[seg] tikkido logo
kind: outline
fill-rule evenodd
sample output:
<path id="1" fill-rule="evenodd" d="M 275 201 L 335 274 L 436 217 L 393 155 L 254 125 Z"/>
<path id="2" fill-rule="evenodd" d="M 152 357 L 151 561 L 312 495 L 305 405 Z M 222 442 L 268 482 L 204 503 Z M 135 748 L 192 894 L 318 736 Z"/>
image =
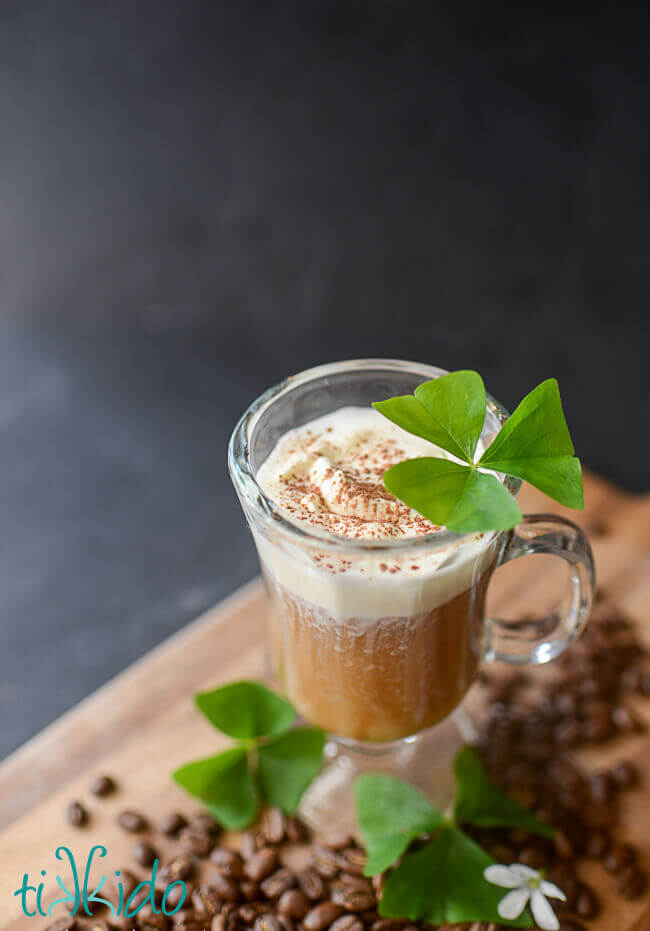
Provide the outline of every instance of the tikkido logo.
<path id="1" fill-rule="evenodd" d="M 92 906 L 109 908 L 112 916 L 134 917 L 147 904 L 153 913 L 171 917 L 182 908 L 187 896 L 187 888 L 184 882 L 179 880 L 170 883 L 164 890 L 160 908 L 156 906 L 155 891 L 159 862 L 156 858 L 153 864 L 151 878 L 141 882 L 126 896 L 119 869 L 115 870 L 117 902 L 113 903 L 99 894 L 108 878 L 103 874 L 93 891 L 89 891 L 91 865 L 95 862 L 107 856 L 107 849 L 101 845 L 95 845 L 90 850 L 86 861 L 82 879 L 73 855 L 69 848 L 60 845 L 55 852 L 56 859 L 69 863 L 71 878 L 66 885 L 59 874 L 54 878 L 64 895 L 49 904 L 46 912 L 42 901 L 44 881 L 31 885 L 28 872 L 23 875 L 22 883 L 13 894 L 20 898 L 22 910 L 26 917 L 51 917 L 53 909 L 64 904 L 71 917 L 93 916 Z M 173 896 L 174 908 L 167 909 L 168 896 L 174 887 L 181 887 L 178 895 Z M 40 876 L 46 878 L 46 870 L 40 870 Z"/>

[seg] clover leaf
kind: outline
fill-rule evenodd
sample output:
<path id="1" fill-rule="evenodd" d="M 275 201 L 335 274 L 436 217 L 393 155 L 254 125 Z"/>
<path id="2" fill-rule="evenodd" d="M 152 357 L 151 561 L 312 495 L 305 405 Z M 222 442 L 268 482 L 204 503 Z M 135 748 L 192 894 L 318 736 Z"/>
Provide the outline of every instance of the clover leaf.
<path id="1" fill-rule="evenodd" d="M 558 384 L 555 379 L 547 379 L 530 392 L 521 402 L 502 428 L 493 442 L 480 458 L 479 464 L 492 470 L 522 478 L 559 502 L 573 508 L 580 509 L 584 507 L 581 473 L 579 460 L 573 456 L 574 450 L 562 408 Z"/>
<path id="2" fill-rule="evenodd" d="M 518 927 L 529 927 L 532 923 L 527 913 L 510 922 L 499 916 L 497 907 L 502 895 L 502 890 L 489 884 L 483 877 L 484 870 L 493 863 L 492 858 L 470 838 L 451 824 L 446 824 L 436 836 L 419 851 L 407 854 L 396 869 L 387 878 L 378 911 L 384 917 L 408 918 L 436 925 L 448 923 L 491 922 Z"/>
<path id="3" fill-rule="evenodd" d="M 358 823 L 368 857 L 364 872 L 368 876 L 376 875 L 391 866 L 408 847 L 414 839 L 422 834 L 430 833 L 444 822 L 443 816 L 416 788 L 401 780 L 387 775 L 370 773 L 362 776 L 355 782 L 355 791 Z"/>
<path id="4" fill-rule="evenodd" d="M 295 711 L 287 701 L 260 683 L 245 681 L 238 681 L 208 692 L 200 693 L 195 696 L 196 705 L 214 726 L 229 736 L 242 740 L 249 740 L 261 737 L 270 737 L 285 732 L 295 718 Z"/>
<path id="5" fill-rule="evenodd" d="M 235 747 L 215 756 L 188 764 L 176 770 L 173 774 L 174 780 L 191 794 L 204 802 L 214 816 L 229 829 L 236 830 L 246 827 L 255 817 L 258 807 L 258 791 L 248 767 L 246 749 Z"/>
<path id="6" fill-rule="evenodd" d="M 320 728 L 300 727 L 258 747 L 258 779 L 262 795 L 269 804 L 275 805 L 290 813 L 296 810 L 301 797 L 319 770 L 325 743 L 325 734 Z"/>
<path id="7" fill-rule="evenodd" d="M 511 493 L 494 473 L 502 473 L 526 480 L 561 503 L 574 508 L 584 507 L 580 462 L 576 459 L 562 407 L 556 379 L 545 380 L 526 396 L 476 463 L 474 459 L 486 415 L 486 394 L 481 377 L 474 371 L 457 371 L 419 385 L 412 396 L 403 396 L 373 403 L 375 409 L 402 428 L 432 442 L 461 461 L 438 457 L 423 457 L 399 462 L 386 471 L 382 479 L 388 491 L 434 523 L 457 533 L 510 529 L 522 520 L 521 512 Z"/>
<path id="8" fill-rule="evenodd" d="M 194 696 L 197 706 L 214 726 L 238 741 L 237 745 L 217 755 L 189 763 L 172 773 L 174 780 L 192 795 L 200 799 L 216 818 L 228 828 L 238 830 L 248 826 L 255 817 L 262 801 L 278 806 L 288 813 L 295 811 L 302 795 L 320 768 L 325 740 L 324 731 L 314 727 L 291 728 L 295 717 L 295 710 L 286 700 L 260 683 L 240 681 Z"/>
<path id="9" fill-rule="evenodd" d="M 486 407 L 486 396 L 482 378 L 474 371 L 459 371 L 427 382 L 415 389 L 414 396 L 403 396 L 372 404 L 378 411 L 405 429 L 430 441 L 465 461 L 472 461 L 485 419 Z"/>
<path id="10" fill-rule="evenodd" d="M 476 750 L 470 747 L 463 747 L 455 757 L 454 768 L 457 789 L 454 808 L 454 817 L 457 823 L 467 823 L 482 827 L 509 827 L 518 828 L 553 839 L 555 831 L 551 826 L 541 821 L 520 804 L 505 794 L 490 778 Z"/>

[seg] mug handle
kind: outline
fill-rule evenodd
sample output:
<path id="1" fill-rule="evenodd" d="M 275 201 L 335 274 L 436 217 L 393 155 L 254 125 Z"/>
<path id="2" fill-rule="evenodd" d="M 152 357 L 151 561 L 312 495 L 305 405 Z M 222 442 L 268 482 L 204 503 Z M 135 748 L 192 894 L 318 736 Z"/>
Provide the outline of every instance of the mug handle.
<path id="1" fill-rule="evenodd" d="M 525 516 L 523 522 L 511 531 L 498 562 L 499 566 L 520 557 L 535 554 L 555 555 L 565 560 L 569 566 L 569 602 L 566 612 L 561 616 L 556 612 L 541 618 L 530 618 L 512 621 L 487 618 L 487 648 L 483 660 L 489 662 L 500 661 L 516 665 L 545 663 L 555 658 L 579 635 L 586 623 L 593 601 L 595 586 L 595 572 L 593 556 L 589 542 L 581 529 L 570 521 L 555 515 L 537 514 Z"/>

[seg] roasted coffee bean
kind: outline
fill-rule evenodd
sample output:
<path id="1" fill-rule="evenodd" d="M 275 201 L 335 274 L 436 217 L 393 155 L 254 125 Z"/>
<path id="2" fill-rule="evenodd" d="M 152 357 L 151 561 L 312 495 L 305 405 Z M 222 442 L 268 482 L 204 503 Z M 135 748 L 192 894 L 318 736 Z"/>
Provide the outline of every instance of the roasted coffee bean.
<path id="1" fill-rule="evenodd" d="M 598 914 L 599 908 L 599 904 L 595 894 L 591 888 L 582 883 L 580 883 L 576 899 L 574 910 L 578 917 L 589 920 L 593 919 Z"/>
<path id="2" fill-rule="evenodd" d="M 323 846 L 336 851 L 341 851 L 355 845 L 354 838 L 349 834 L 342 832 L 332 832 L 319 838 L 319 843 Z"/>
<path id="3" fill-rule="evenodd" d="M 178 907 L 182 903 L 184 904 L 191 899 L 194 890 L 192 884 L 178 882 L 174 882 L 165 886 L 163 893 L 163 902 L 167 912 L 172 911 Z"/>
<path id="4" fill-rule="evenodd" d="M 222 847 L 215 847 L 210 854 L 210 860 L 217 868 L 219 872 L 234 879 L 242 878 L 244 869 L 244 862 L 240 854 L 230 849 Z"/>
<path id="5" fill-rule="evenodd" d="M 612 827 L 616 819 L 616 809 L 610 804 L 592 802 L 584 806 L 581 812 L 582 821 L 589 828 L 596 828 L 607 829 Z"/>
<path id="6" fill-rule="evenodd" d="M 299 921 L 304 917 L 310 906 L 309 900 L 302 891 L 295 889 L 290 889 L 281 895 L 277 906 L 280 913 L 294 919 Z"/>
<path id="7" fill-rule="evenodd" d="M 288 841 L 295 844 L 307 843 L 310 838 L 310 831 L 306 824 L 297 816 L 292 816 L 286 819 L 285 828 L 286 836 Z"/>
<path id="8" fill-rule="evenodd" d="M 173 812 L 164 816 L 158 823 L 158 829 L 164 834 L 172 837 L 177 835 L 182 828 L 186 826 L 187 822 L 185 817 L 181 814 L 177 812 Z"/>
<path id="9" fill-rule="evenodd" d="M 338 918 L 343 914 L 344 908 L 338 904 L 330 901 L 324 901 L 309 910 L 303 919 L 302 926 L 306 931 L 324 931 Z"/>
<path id="10" fill-rule="evenodd" d="M 605 772 L 601 772 L 593 775 L 589 780 L 589 789 L 591 796 L 595 802 L 601 803 L 610 801 L 615 793 L 615 784 L 610 773 Z"/>
<path id="11" fill-rule="evenodd" d="M 562 828 L 557 828 L 554 840 L 554 845 L 556 853 L 563 859 L 568 860 L 574 856 L 574 849 L 570 839 L 566 831 Z M 544 861 L 537 864 L 528 862 L 521 860 L 527 865 L 540 870 L 544 865 Z"/>
<path id="12" fill-rule="evenodd" d="M 319 844 L 313 847 L 311 851 L 312 866 L 323 878 L 328 879 L 334 878 L 339 872 L 338 858 L 335 852 Z"/>
<path id="13" fill-rule="evenodd" d="M 335 920 L 330 926 L 330 931 L 363 931 L 364 925 L 362 921 L 357 916 L 349 914 L 351 915 L 343 915 Z"/>
<path id="14" fill-rule="evenodd" d="M 133 918 L 129 919 L 122 915 L 111 916 L 109 927 L 109 931 L 133 931 L 134 925 Z"/>
<path id="15" fill-rule="evenodd" d="M 104 797 L 114 792 L 116 788 L 116 784 L 113 778 L 107 775 L 98 775 L 92 782 L 89 788 L 91 793 L 97 797 Z"/>
<path id="16" fill-rule="evenodd" d="M 267 843 L 271 845 L 281 844 L 284 839 L 285 835 L 285 816 L 281 809 L 277 807 L 270 807 L 265 810 L 262 819 L 262 832 Z"/>
<path id="17" fill-rule="evenodd" d="M 280 922 L 278 917 L 272 913 L 264 913 L 257 918 L 253 926 L 255 931 L 282 931 L 282 925 Z"/>
<path id="18" fill-rule="evenodd" d="M 169 927 L 169 921 L 167 917 L 162 914 L 152 914 L 143 915 L 141 910 L 136 917 L 138 928 L 142 931 L 166 931 Z"/>
<path id="19" fill-rule="evenodd" d="M 581 726 L 581 737 L 585 740 L 594 743 L 600 743 L 605 741 L 612 736 L 614 730 L 614 726 L 607 712 L 604 713 L 592 714 L 583 719 Z"/>
<path id="20" fill-rule="evenodd" d="M 250 902 L 254 901 L 260 897 L 260 888 L 258 883 L 251 880 L 243 880 L 240 885 L 240 892 L 241 896 L 245 901 Z"/>
<path id="21" fill-rule="evenodd" d="M 117 817 L 117 824 L 124 830 L 130 833 L 138 833 L 143 831 L 148 827 L 147 822 L 143 815 L 138 812 L 130 810 L 124 810 Z"/>
<path id="22" fill-rule="evenodd" d="M 497 841 L 494 845 L 490 845 L 489 850 L 494 860 L 495 860 L 499 863 L 510 863 L 515 861 L 515 852 L 512 846 Z"/>
<path id="23" fill-rule="evenodd" d="M 192 894 L 191 899 L 192 905 L 195 910 L 208 916 L 212 916 L 220 910 L 222 902 L 217 892 L 216 888 L 207 884 L 201 884 Z"/>
<path id="24" fill-rule="evenodd" d="M 356 888 L 364 888 L 370 890 L 374 889 L 371 878 L 362 877 L 349 873 L 340 873 L 335 883 L 338 884 L 346 884 L 354 886 Z"/>
<path id="25" fill-rule="evenodd" d="M 131 849 L 131 853 L 136 862 L 145 867 L 150 867 L 157 858 L 156 852 L 150 844 L 144 841 L 135 844 Z"/>
<path id="26" fill-rule="evenodd" d="M 371 882 L 377 898 L 380 898 L 383 893 L 385 882 L 385 874 L 378 874 L 373 876 Z"/>
<path id="27" fill-rule="evenodd" d="M 553 731 L 553 736 L 556 743 L 562 746 L 569 747 L 573 746 L 580 740 L 582 733 L 579 722 L 574 719 L 567 719 L 557 724 Z"/>
<path id="28" fill-rule="evenodd" d="M 623 761 L 614 767 L 611 771 L 611 777 L 618 786 L 622 788 L 628 788 L 636 784 L 639 776 L 637 767 L 629 761 Z"/>
<path id="29" fill-rule="evenodd" d="M 60 918 L 49 924 L 45 929 L 45 931 L 75 931 L 78 927 L 77 921 L 74 917 L 68 916 L 69 917 Z"/>
<path id="30" fill-rule="evenodd" d="M 297 881 L 300 888 L 307 898 L 313 901 L 317 901 L 323 898 L 326 893 L 326 888 L 322 878 L 313 868 L 308 868 L 296 874 Z"/>
<path id="31" fill-rule="evenodd" d="M 588 833 L 585 849 L 585 855 L 590 858 L 595 859 L 601 859 L 606 855 L 610 848 L 611 844 L 611 840 L 607 832 L 596 828 Z"/>
<path id="32" fill-rule="evenodd" d="M 193 910 L 181 910 L 173 916 L 173 925 L 174 931 L 205 931 L 208 918 Z"/>
<path id="33" fill-rule="evenodd" d="M 337 854 L 335 861 L 340 870 L 356 875 L 363 876 L 363 871 L 367 861 L 367 855 L 362 849 L 354 847 L 348 847 Z"/>
<path id="34" fill-rule="evenodd" d="M 204 858 L 209 855 L 214 846 L 214 837 L 202 830 L 198 830 L 189 826 L 182 829 L 178 836 L 179 841 L 182 847 L 190 854 L 199 858 Z"/>
<path id="35" fill-rule="evenodd" d="M 148 886 L 143 886 L 135 889 L 131 896 L 127 899 L 125 904 L 128 905 L 129 912 L 133 912 L 142 910 L 146 901 L 148 900 L 150 892 Z"/>
<path id="36" fill-rule="evenodd" d="M 547 859 L 543 851 L 537 846 L 533 844 L 529 844 L 520 850 L 517 856 L 517 861 L 534 869 L 541 869 L 546 865 Z"/>
<path id="37" fill-rule="evenodd" d="M 228 931 L 228 918 L 223 913 L 219 913 L 212 918 L 210 927 L 210 931 Z"/>
<path id="38" fill-rule="evenodd" d="M 138 884 L 139 880 L 130 869 L 121 868 L 115 871 L 116 875 L 114 882 L 115 886 L 119 882 L 123 886 L 124 899 L 126 900 Z M 115 899 L 116 903 L 118 898 L 116 895 Z"/>
<path id="39" fill-rule="evenodd" d="M 79 801 L 73 801 L 68 806 L 66 810 L 66 818 L 69 824 L 74 827 L 80 827 L 86 824 L 88 820 L 88 815 L 84 806 Z"/>
<path id="40" fill-rule="evenodd" d="M 162 880 L 169 882 L 180 880 L 186 880 L 190 878 L 195 870 L 191 859 L 187 856 L 182 855 L 174 858 L 167 864 L 162 867 L 159 875 Z"/>
<path id="41" fill-rule="evenodd" d="M 270 899 L 276 898 L 296 885 L 296 878 L 294 873 L 286 867 L 280 867 L 261 882 L 260 887 L 265 896 Z"/>
<path id="42" fill-rule="evenodd" d="M 372 923 L 371 927 L 371 931 L 402 931 L 403 923 L 399 920 L 388 918 L 381 918 Z"/>
<path id="43" fill-rule="evenodd" d="M 342 883 L 332 886 L 330 895 L 332 901 L 344 907 L 346 911 L 357 913 L 364 912 L 376 907 L 376 898 L 374 892 L 365 888 Z"/>
<path id="44" fill-rule="evenodd" d="M 266 847 L 259 850 L 254 854 L 245 862 L 244 869 L 245 874 L 248 878 L 258 882 L 270 875 L 279 865 L 279 860 L 277 851 L 271 847 Z"/>
<path id="45" fill-rule="evenodd" d="M 639 733 L 645 730 L 645 726 L 639 717 L 627 707 L 623 706 L 618 706 L 612 709 L 611 714 L 612 721 L 615 727 L 622 733 Z"/>
<path id="46" fill-rule="evenodd" d="M 243 834 L 240 840 L 240 851 L 243 858 L 247 860 L 253 856 L 257 851 L 265 846 L 265 841 L 260 832 L 248 831 Z"/>
<path id="47" fill-rule="evenodd" d="M 636 854 L 634 849 L 631 845 L 623 843 L 613 846 L 603 861 L 605 868 L 610 872 L 615 874 L 619 873 L 627 867 L 634 863 L 636 859 Z"/>
<path id="48" fill-rule="evenodd" d="M 191 816 L 188 821 L 189 827 L 193 830 L 207 834 L 211 836 L 215 837 L 221 833 L 221 827 L 214 817 L 206 812 L 198 812 Z"/>
<path id="49" fill-rule="evenodd" d="M 586 931 L 585 926 L 580 922 L 573 919 L 565 919 L 560 922 L 559 931 Z"/>
<path id="50" fill-rule="evenodd" d="M 617 880 L 617 890 L 620 895 L 628 899 L 635 899 L 642 895 L 645 891 L 647 884 L 647 876 L 635 866 L 631 865 L 622 871 Z"/>
<path id="51" fill-rule="evenodd" d="M 257 917 L 264 912 L 267 908 L 259 902 L 251 902 L 238 906 L 235 917 L 248 926 L 252 925 Z"/>
<path id="52" fill-rule="evenodd" d="M 216 895 L 225 902 L 235 902 L 239 900 L 240 896 L 240 888 L 238 883 L 233 879 L 221 873 L 217 873 L 212 877 L 211 884 Z"/>

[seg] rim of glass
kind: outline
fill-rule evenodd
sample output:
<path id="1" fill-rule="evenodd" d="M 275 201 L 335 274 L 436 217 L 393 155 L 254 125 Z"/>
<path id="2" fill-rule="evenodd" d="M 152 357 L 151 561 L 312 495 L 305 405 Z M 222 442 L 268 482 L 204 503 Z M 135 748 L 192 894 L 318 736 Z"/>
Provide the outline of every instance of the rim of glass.
<path id="1" fill-rule="evenodd" d="M 330 363 L 310 368 L 288 377 L 265 391 L 249 405 L 235 426 L 228 445 L 228 465 L 233 484 L 250 506 L 264 518 L 273 522 L 274 526 L 296 542 L 317 541 L 330 547 L 356 551 L 408 549 L 420 547 L 437 548 L 448 544 L 481 537 L 484 533 L 455 534 L 445 528 L 422 536 L 383 540 L 352 540 L 319 528 L 304 528 L 288 520 L 257 483 L 250 463 L 248 439 L 257 420 L 265 409 L 296 387 L 322 377 L 362 368 L 383 370 L 387 372 L 404 371 L 423 377 L 423 381 L 449 374 L 448 370 L 423 363 L 386 358 L 362 358 Z M 509 416 L 506 409 L 487 392 L 486 410 L 493 414 L 501 426 Z M 520 479 L 505 475 L 504 483 L 516 499 L 522 483 Z M 503 531 L 487 531 L 486 533 L 500 533 Z"/>

